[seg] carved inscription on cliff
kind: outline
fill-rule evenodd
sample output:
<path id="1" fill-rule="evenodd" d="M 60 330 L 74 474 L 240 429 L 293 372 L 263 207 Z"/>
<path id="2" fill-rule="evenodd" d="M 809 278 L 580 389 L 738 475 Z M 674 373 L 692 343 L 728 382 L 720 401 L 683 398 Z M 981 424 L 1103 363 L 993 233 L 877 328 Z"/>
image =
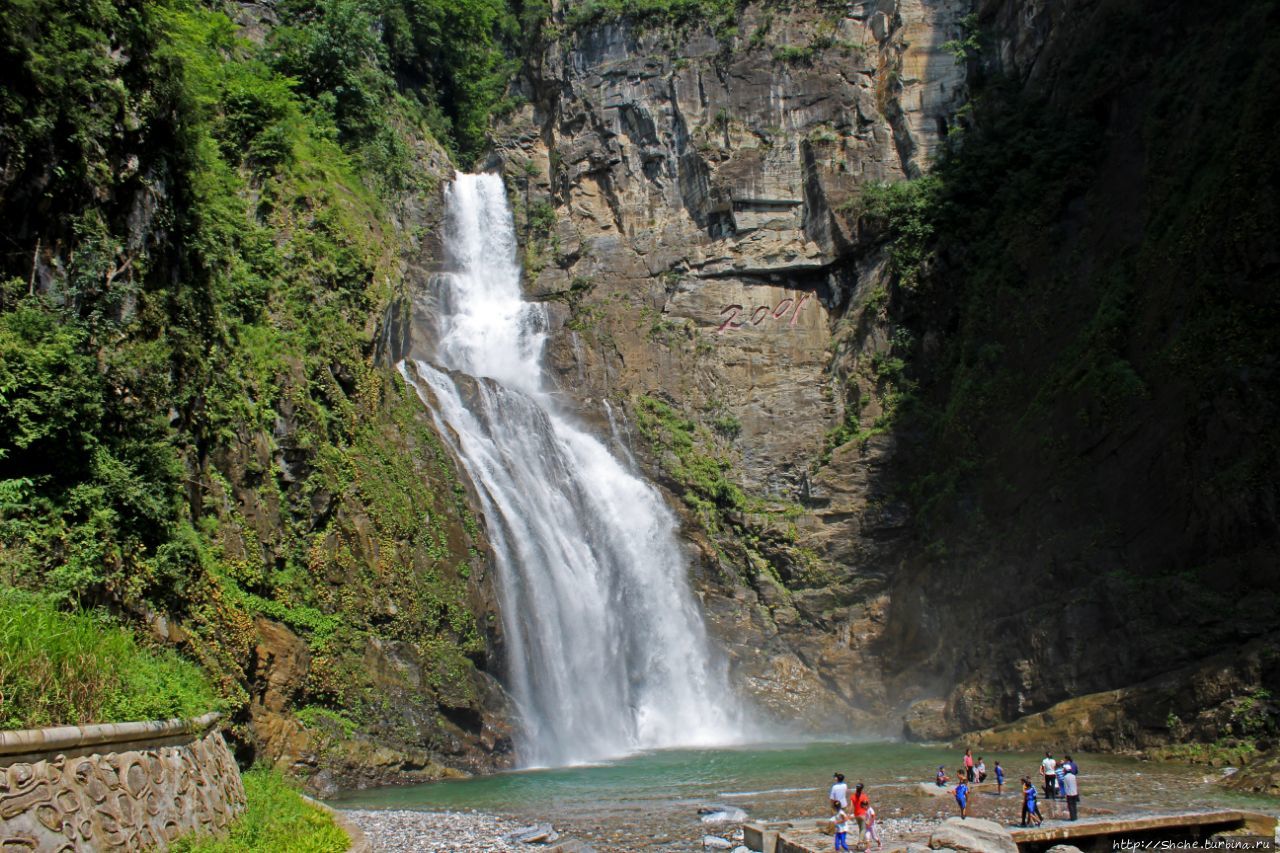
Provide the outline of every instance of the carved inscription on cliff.
<path id="1" fill-rule="evenodd" d="M 719 315 L 724 318 L 717 330 L 717 334 L 721 334 L 748 326 L 759 326 L 763 323 L 776 324 L 791 327 L 795 326 L 801 310 L 811 298 L 812 294 L 804 293 L 795 296 L 787 296 L 773 304 L 754 305 L 748 310 L 744 305 L 735 303 L 723 306 Z"/>

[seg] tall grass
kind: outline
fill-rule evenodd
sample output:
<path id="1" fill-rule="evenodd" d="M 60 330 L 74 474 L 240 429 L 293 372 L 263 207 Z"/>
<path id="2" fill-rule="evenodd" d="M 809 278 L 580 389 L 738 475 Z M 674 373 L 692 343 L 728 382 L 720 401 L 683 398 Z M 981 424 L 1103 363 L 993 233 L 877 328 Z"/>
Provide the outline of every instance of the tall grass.
<path id="1" fill-rule="evenodd" d="M 131 633 L 100 612 L 61 612 L 48 597 L 0 586 L 0 728 L 16 728 L 158 719 L 195 716 L 220 708 L 220 701 L 200 669 L 174 652 L 140 646 Z"/>
<path id="2" fill-rule="evenodd" d="M 349 846 L 349 838 L 328 813 L 303 800 L 294 784 L 277 772 L 263 768 L 256 768 L 243 774 L 247 803 L 246 812 L 234 822 L 227 837 L 222 839 L 196 836 L 180 839 L 170 848 L 175 853 L 277 853 L 282 850 L 291 853 L 343 853 Z"/>

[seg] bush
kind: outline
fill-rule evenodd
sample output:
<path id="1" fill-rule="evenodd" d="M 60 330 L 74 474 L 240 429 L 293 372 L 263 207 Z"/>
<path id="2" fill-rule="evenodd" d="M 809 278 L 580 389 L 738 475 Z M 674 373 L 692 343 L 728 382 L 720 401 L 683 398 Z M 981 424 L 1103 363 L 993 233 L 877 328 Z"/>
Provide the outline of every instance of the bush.
<path id="1" fill-rule="evenodd" d="M 113 623 L 106 615 L 94 612 L 67 613 L 59 611 L 50 598 L 0 586 L 0 727 L 18 728 L 133 721 L 198 716 L 222 706 L 200 668 L 170 650 L 153 650 L 140 646 L 129 631 Z"/>
<path id="2" fill-rule="evenodd" d="M 170 849 L 178 853 L 275 853 L 282 850 L 291 853 L 343 853 L 351 841 L 330 814 L 304 800 L 296 787 L 277 772 L 264 768 L 256 768 L 243 774 L 247 805 L 245 813 L 232 824 L 229 835 L 223 840 L 197 836 L 179 839 Z"/>

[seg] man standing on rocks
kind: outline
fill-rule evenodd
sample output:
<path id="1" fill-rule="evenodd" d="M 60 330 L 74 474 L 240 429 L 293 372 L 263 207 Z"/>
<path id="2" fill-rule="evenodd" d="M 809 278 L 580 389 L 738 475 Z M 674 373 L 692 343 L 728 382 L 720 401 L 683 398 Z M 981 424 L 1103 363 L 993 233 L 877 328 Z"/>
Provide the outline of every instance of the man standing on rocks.
<path id="1" fill-rule="evenodd" d="M 1044 760 L 1042 762 L 1042 771 L 1044 782 L 1044 790 L 1046 799 L 1053 800 L 1056 796 L 1056 767 L 1057 763 L 1050 753 L 1046 751 Z"/>
<path id="2" fill-rule="evenodd" d="M 835 781 L 830 790 L 829 797 L 833 809 L 837 806 L 842 809 L 848 809 L 849 805 L 849 791 L 843 774 L 836 772 L 833 777 Z"/>
<path id="3" fill-rule="evenodd" d="M 1079 798 L 1078 789 L 1078 779 L 1073 767 L 1069 764 L 1063 778 L 1063 791 L 1067 804 L 1069 815 L 1069 821 L 1075 821 L 1078 819 L 1078 802 Z"/>

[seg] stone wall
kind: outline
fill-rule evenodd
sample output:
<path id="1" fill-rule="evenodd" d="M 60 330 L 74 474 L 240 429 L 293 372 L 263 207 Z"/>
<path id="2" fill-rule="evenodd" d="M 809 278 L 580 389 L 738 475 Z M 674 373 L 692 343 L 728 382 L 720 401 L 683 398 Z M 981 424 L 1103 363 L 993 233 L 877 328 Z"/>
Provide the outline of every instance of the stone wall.
<path id="1" fill-rule="evenodd" d="M 245 809 L 245 794 L 237 766 L 220 732 L 213 726 L 219 715 L 210 714 L 196 720 L 69 727 L 0 733 L 0 850 L 75 851 L 162 850 L 180 836 L 194 832 L 219 833 Z"/>

